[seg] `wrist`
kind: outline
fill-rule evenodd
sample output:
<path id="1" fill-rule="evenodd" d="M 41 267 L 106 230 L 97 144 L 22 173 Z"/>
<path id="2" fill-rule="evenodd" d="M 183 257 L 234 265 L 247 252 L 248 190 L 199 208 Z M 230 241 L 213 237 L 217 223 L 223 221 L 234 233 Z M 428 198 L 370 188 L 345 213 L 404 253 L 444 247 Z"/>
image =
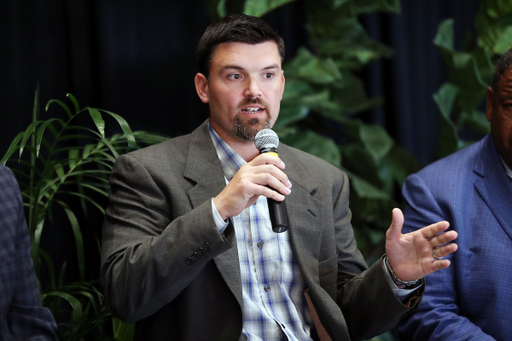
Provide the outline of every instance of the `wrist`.
<path id="1" fill-rule="evenodd" d="M 421 279 L 414 280 L 410 281 L 405 281 L 401 279 L 395 274 L 393 269 L 390 263 L 389 262 L 387 255 L 384 255 L 384 263 L 389 274 L 394 284 L 400 289 L 411 289 L 417 286 Z"/>

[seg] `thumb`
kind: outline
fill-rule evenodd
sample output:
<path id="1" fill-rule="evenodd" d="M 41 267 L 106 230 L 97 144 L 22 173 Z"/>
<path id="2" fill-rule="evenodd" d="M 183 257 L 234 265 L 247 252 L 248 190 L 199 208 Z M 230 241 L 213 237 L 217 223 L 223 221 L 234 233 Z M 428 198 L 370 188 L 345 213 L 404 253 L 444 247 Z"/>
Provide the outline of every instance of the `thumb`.
<path id="1" fill-rule="evenodd" d="M 401 234 L 402 227 L 404 222 L 404 218 L 403 214 L 401 210 L 395 207 L 392 211 L 392 221 L 390 227 L 387 232 L 386 235 L 386 239 L 390 240 L 391 239 L 395 239 L 400 238 Z"/>

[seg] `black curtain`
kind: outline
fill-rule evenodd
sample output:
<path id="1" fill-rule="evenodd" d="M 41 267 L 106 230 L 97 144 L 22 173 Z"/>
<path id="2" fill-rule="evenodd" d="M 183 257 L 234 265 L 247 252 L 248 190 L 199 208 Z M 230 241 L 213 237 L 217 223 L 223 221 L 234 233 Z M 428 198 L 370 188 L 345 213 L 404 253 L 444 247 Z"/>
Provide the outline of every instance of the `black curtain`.
<path id="1" fill-rule="evenodd" d="M 0 5 L 0 156 L 3 156 L 12 139 L 30 124 L 35 89 L 39 85 L 41 108 L 50 99 L 56 98 L 66 102 L 65 93 L 73 93 L 81 104 L 109 110 L 123 116 L 134 130 L 145 130 L 174 136 L 190 132 L 208 116 L 208 108 L 197 99 L 193 81 L 196 72 L 195 49 L 198 40 L 211 21 L 204 1 L 66 0 L 1 0 Z M 402 12 L 399 16 L 379 13 L 363 16 L 361 20 L 372 37 L 391 46 L 396 51 L 393 58 L 376 62 L 362 72 L 369 95 L 385 97 L 384 105 L 363 114 L 365 120 L 382 124 L 397 141 L 425 164 L 434 160 L 439 132 L 439 112 L 431 96 L 448 79 L 439 50 L 432 43 L 439 23 L 446 18 L 455 18 L 456 49 L 461 47 L 464 32 L 472 28 L 479 0 L 402 0 Z M 297 0 L 270 13 L 263 18 L 277 29 L 285 40 L 288 60 L 292 58 L 300 46 L 307 45 L 307 33 L 304 27 L 306 17 L 303 1 Z M 47 245 L 64 245 L 73 238 L 70 231 L 46 240 Z M 107 121 L 107 135 L 120 131 L 113 122 Z M 101 221 L 88 220 L 98 237 Z M 97 278 L 97 265 L 89 266 L 91 278 Z M 41 120 L 49 116 L 42 110 Z M 89 240 L 87 245 L 95 245 L 95 240 Z M 90 260 L 95 264 L 99 264 L 98 258 Z M 81 120 L 90 119 L 84 115 Z"/>
<path id="2" fill-rule="evenodd" d="M 2 0 L 0 4 L 0 104 L 2 122 L 0 128 L 0 155 L 4 153 L 12 138 L 30 123 L 35 88 L 39 84 L 42 104 L 53 98 L 65 100 L 65 94 L 69 92 L 75 95 L 81 104 L 110 110 L 125 117 L 134 130 L 154 131 L 174 136 L 189 132 L 208 116 L 207 107 L 198 100 L 192 79 L 197 71 L 194 52 L 196 44 L 210 21 L 205 3 L 201 1 L 185 1 L 25 0 Z M 401 15 L 375 14 L 364 16 L 361 20 L 372 37 L 391 46 L 396 51 L 393 58 L 376 62 L 367 68 L 363 73 L 370 96 L 384 96 L 385 105 L 364 115 L 372 121 L 382 124 L 398 142 L 426 164 L 434 159 L 439 129 L 438 110 L 431 96 L 448 79 L 441 56 L 432 42 L 440 22 L 447 18 L 455 18 L 456 47 L 460 48 L 464 33 L 473 27 L 474 18 L 479 5 L 479 0 L 407 0 L 402 2 Z M 292 58 L 299 46 L 307 44 L 304 7 L 300 0 L 284 6 L 264 17 L 284 37 L 287 48 L 287 59 Z"/>

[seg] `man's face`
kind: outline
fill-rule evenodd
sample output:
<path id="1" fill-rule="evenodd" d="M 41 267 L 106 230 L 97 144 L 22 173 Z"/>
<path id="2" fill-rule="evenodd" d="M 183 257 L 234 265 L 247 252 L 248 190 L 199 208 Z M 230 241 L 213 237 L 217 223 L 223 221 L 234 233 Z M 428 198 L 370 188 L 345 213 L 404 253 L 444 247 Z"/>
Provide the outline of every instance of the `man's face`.
<path id="1" fill-rule="evenodd" d="M 196 75 L 196 89 L 201 100 L 210 105 L 210 123 L 217 133 L 227 142 L 235 140 L 242 141 L 253 141 L 256 134 L 260 129 L 271 128 L 277 119 L 285 83 L 284 75 L 281 66 L 281 59 L 275 42 L 270 41 L 254 45 L 236 42 L 232 42 L 219 44 L 214 52 L 210 65 L 210 76 L 208 80 L 201 74 Z"/>
<path id="2" fill-rule="evenodd" d="M 510 67 L 502 76 L 498 85 L 496 93 L 493 93 L 491 88 L 487 88 L 487 110 L 486 115 L 491 124 L 491 134 L 496 145 L 500 155 L 508 166 L 512 169 L 512 68 Z"/>

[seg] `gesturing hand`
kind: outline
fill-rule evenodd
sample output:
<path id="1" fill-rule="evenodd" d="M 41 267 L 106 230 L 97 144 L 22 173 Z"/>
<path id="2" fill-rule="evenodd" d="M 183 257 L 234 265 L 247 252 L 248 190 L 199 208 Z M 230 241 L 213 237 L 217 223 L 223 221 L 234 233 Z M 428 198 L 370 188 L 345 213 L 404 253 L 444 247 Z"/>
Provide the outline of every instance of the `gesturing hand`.
<path id="1" fill-rule="evenodd" d="M 404 216 L 400 209 L 395 208 L 392 213 L 393 217 L 391 225 L 386 234 L 386 252 L 390 264 L 397 277 L 405 281 L 410 281 L 422 278 L 429 274 L 438 270 L 446 268 L 450 265 L 450 261 L 445 259 L 440 260 L 438 259 L 456 251 L 458 246 L 454 243 L 449 243 L 457 238 L 457 231 L 452 231 L 442 232 L 449 228 L 449 223 L 445 221 L 439 222 L 410 233 L 402 234 L 401 231 L 404 221 Z M 435 247 L 435 255 L 439 258 L 435 260 L 433 251 Z"/>
<path id="2" fill-rule="evenodd" d="M 213 199 L 214 204 L 222 219 L 238 215 L 245 208 L 255 203 L 260 195 L 279 201 L 284 200 L 284 195 L 290 194 L 291 184 L 286 174 L 281 170 L 285 168 L 284 163 L 277 157 L 266 153 L 258 156 L 240 168 L 233 178 L 219 195 Z M 271 186 L 273 189 L 266 187 Z"/>

